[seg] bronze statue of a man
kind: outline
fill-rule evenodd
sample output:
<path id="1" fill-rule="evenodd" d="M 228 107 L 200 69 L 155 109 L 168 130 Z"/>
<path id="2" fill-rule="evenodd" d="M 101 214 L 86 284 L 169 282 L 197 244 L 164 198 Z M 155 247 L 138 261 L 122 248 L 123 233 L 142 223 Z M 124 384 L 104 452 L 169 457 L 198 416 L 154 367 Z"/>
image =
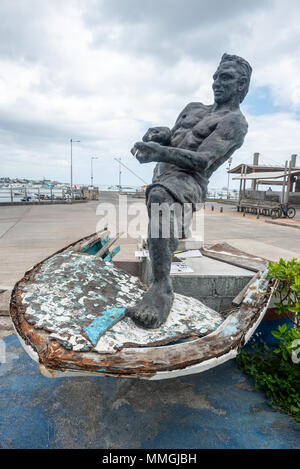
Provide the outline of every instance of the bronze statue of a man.
<path id="1" fill-rule="evenodd" d="M 224 54 L 218 68 L 213 77 L 214 104 L 190 103 L 181 112 L 172 130 L 165 127 L 150 128 L 143 138 L 143 142 L 137 142 L 131 151 L 141 163 L 157 162 L 153 176 L 152 184 L 147 187 L 146 198 L 149 219 L 148 234 L 148 247 L 152 270 L 152 281 L 141 301 L 127 309 L 127 313 L 137 325 L 146 328 L 158 328 L 167 318 L 173 304 L 173 293 L 170 272 L 172 257 L 178 243 L 174 227 L 175 221 L 173 212 L 168 218 L 169 234 L 166 238 L 162 232 L 163 219 L 159 216 L 156 220 L 151 220 L 151 204 L 167 204 L 171 206 L 175 203 L 190 204 L 194 207 L 205 201 L 209 179 L 213 172 L 229 158 L 243 143 L 248 127 L 247 121 L 240 110 L 240 105 L 248 91 L 252 69 L 248 62 L 242 58 L 234 55 Z M 158 236 L 152 236 L 150 227 L 154 228 Z"/>

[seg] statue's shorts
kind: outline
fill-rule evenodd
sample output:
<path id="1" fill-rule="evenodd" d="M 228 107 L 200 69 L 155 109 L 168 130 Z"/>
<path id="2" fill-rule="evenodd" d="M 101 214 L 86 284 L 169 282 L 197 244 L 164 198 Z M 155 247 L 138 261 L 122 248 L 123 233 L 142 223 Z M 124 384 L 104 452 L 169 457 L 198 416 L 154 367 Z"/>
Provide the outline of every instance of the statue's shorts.
<path id="1" fill-rule="evenodd" d="M 206 187 L 197 183 L 193 177 L 188 178 L 168 178 L 168 180 L 163 180 L 155 181 L 147 187 L 146 192 L 146 204 L 148 201 L 149 195 L 152 189 L 156 187 L 160 187 L 164 189 L 169 195 L 171 195 L 174 201 L 183 205 L 185 204 L 189 204 L 192 206 L 192 210 L 194 211 L 198 210 L 205 201 L 206 191 Z"/>

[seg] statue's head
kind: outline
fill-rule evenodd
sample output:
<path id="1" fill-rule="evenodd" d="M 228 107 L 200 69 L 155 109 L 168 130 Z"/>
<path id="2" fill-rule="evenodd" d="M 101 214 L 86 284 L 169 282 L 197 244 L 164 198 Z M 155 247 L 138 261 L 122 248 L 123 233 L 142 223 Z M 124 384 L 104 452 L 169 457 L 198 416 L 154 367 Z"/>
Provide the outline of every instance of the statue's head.
<path id="1" fill-rule="evenodd" d="M 235 55 L 231 55 L 224 53 L 217 70 L 214 75 L 213 89 L 216 103 L 221 104 L 231 100 L 237 100 L 239 104 L 242 102 L 248 92 L 252 70 L 250 64 L 244 59 Z"/>

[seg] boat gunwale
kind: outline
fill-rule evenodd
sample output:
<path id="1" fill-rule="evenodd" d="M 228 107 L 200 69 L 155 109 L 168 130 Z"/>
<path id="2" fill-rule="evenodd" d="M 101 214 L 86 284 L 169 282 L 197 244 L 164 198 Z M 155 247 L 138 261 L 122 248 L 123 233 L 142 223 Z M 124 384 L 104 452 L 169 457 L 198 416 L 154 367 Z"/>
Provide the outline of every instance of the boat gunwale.
<path id="1" fill-rule="evenodd" d="M 96 232 L 69 245 L 49 256 L 27 271 L 22 279 L 16 283 L 11 295 L 10 312 L 17 334 L 37 353 L 40 363 L 48 369 L 64 371 L 69 370 L 91 372 L 107 376 L 150 377 L 159 372 L 166 371 L 180 370 L 224 355 L 240 348 L 245 344 L 248 331 L 257 327 L 276 287 L 275 283 L 269 280 L 263 296 L 259 305 L 251 305 L 243 303 L 237 310 L 227 316 L 220 326 L 215 330 L 202 337 L 188 342 L 156 347 L 127 347 L 110 354 L 93 351 L 83 352 L 67 350 L 55 340 L 45 337 L 46 330 L 42 332 L 29 324 L 25 318 L 26 307 L 22 303 L 21 298 L 23 286 L 32 279 L 43 263 L 48 259 L 58 254 L 71 249 L 77 253 L 81 245 L 85 243 L 85 247 L 93 244 Z M 233 319 L 237 320 L 236 332 L 227 336 L 222 333 Z M 250 286 L 246 292 L 254 289 Z"/>

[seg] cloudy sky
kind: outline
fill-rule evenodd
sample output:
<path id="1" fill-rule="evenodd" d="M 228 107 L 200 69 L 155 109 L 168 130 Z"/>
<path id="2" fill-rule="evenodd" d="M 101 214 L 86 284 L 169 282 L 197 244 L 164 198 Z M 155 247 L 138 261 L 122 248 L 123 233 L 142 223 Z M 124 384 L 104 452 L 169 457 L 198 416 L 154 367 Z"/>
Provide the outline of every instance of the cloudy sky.
<path id="1" fill-rule="evenodd" d="M 223 52 L 240 55 L 248 60 L 253 68 L 251 88 L 241 107 L 249 123 L 249 131 L 242 148 L 234 154 L 233 164 L 251 162 L 254 151 L 260 152 L 262 164 L 283 163 L 293 153 L 300 153 L 300 0 L 63 0 L 0 0 L 0 100 L 0 128 L 1 176 L 33 178 L 47 178 L 70 182 L 70 138 L 81 141 L 73 145 L 74 183 L 88 183 L 90 179 L 90 163 L 92 155 L 98 157 L 94 162 L 94 184 L 118 184 L 118 165 L 113 158 L 122 156 L 122 161 L 147 181 L 151 180 L 153 165 L 141 165 L 129 154 L 133 143 L 139 140 L 150 126 L 159 125 L 173 126 L 178 114 L 188 102 L 195 101 L 212 104 L 212 76 Z M 224 164 L 211 179 L 210 187 L 222 187 L 228 183 Z M 128 185 L 139 185 L 139 180 L 124 170 L 122 183 Z"/>

